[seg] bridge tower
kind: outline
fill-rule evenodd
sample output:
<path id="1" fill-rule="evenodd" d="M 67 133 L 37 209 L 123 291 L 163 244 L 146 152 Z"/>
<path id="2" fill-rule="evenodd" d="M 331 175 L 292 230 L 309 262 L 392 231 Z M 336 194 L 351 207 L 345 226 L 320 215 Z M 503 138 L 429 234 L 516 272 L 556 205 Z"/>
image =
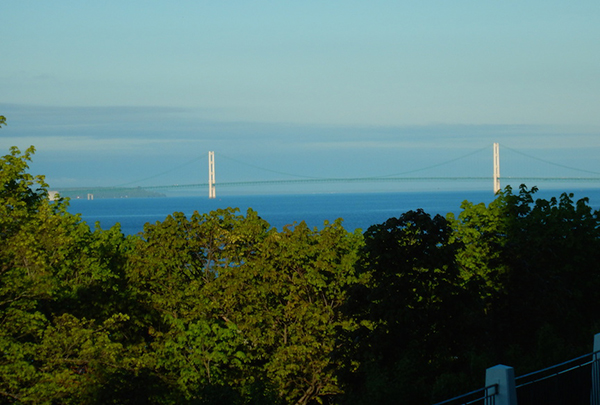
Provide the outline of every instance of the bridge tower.
<path id="1" fill-rule="evenodd" d="M 209 174 L 209 179 L 208 183 L 209 191 L 209 198 L 216 198 L 215 175 L 215 174 L 214 151 L 210 151 L 208 152 Z"/>
<path id="2" fill-rule="evenodd" d="M 499 148 L 499 144 L 494 142 L 493 147 L 493 190 L 495 195 L 500 189 L 500 171 Z"/>

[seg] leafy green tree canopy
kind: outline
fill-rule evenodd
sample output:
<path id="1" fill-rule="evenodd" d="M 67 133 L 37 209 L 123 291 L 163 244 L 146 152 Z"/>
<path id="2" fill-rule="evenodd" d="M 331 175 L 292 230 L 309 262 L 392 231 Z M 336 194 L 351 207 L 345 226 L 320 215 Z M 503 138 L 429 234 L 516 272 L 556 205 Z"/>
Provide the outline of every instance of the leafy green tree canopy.
<path id="1" fill-rule="evenodd" d="M 0 403 L 91 403 L 103 384 L 115 370 L 124 369 L 127 357 L 119 340 L 121 325 L 128 322 L 129 316 L 106 308 L 117 300 L 115 279 L 119 277 L 112 267 L 123 235 L 116 229 L 106 233 L 98 229 L 94 232 L 76 216 L 67 213 L 67 201 L 61 199 L 51 203 L 47 197 L 47 186 L 42 176 L 33 176 L 26 171 L 34 149 L 30 148 L 24 153 L 13 147 L 9 154 L 0 158 L 0 325 Z M 91 291 L 105 291 L 105 296 L 99 303 Z"/>

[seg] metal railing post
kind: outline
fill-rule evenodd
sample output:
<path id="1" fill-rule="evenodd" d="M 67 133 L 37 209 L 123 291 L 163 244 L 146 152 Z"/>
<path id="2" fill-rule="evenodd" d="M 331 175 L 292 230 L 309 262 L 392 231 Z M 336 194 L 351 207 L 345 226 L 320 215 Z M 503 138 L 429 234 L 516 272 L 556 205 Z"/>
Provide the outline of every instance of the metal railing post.
<path id="1" fill-rule="evenodd" d="M 593 352 L 592 357 L 592 383 L 590 403 L 592 405 L 600 405 L 600 340 L 600 332 L 594 336 Z"/>
<path id="2" fill-rule="evenodd" d="M 495 405 L 517 405 L 517 401 L 514 369 L 511 367 L 503 365 L 497 365 L 486 370 L 486 386 L 491 386 L 497 383 L 498 389 L 497 394 L 491 398 L 486 400 L 486 405 L 494 404 Z"/>

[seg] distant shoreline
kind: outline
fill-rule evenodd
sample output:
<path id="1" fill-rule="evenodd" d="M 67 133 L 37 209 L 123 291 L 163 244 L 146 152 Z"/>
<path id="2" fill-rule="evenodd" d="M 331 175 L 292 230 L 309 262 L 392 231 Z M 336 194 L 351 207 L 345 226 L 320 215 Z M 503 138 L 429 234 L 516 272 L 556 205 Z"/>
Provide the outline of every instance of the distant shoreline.
<path id="1" fill-rule="evenodd" d="M 104 188 L 84 189 L 79 188 L 67 189 L 58 189 L 50 192 L 50 194 L 57 193 L 61 197 L 73 199 L 96 199 L 119 198 L 145 198 L 166 197 L 165 194 L 143 189 L 140 186 L 135 188 Z"/>

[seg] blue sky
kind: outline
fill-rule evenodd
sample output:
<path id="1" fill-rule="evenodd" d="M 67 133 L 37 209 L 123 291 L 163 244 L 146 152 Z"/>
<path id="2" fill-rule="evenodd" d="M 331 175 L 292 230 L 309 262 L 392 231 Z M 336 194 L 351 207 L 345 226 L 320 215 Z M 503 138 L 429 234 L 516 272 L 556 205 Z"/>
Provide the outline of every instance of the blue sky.
<path id="1" fill-rule="evenodd" d="M 8 125 L 0 130 L 0 147 L 6 152 L 12 144 L 24 148 L 32 144 L 38 149 L 31 170 L 45 175 L 51 186 L 198 183 L 207 180 L 207 151 L 216 151 L 217 182 L 307 177 L 347 177 L 380 176 L 402 173 L 475 153 L 461 165 L 445 165 L 432 175 L 491 175 L 491 143 L 496 142 L 551 162 L 599 173 L 598 158 L 600 146 L 600 1 L 530 1 L 526 2 L 436 1 L 419 2 L 391 1 L 235 1 L 219 2 L 197 1 L 117 1 L 90 2 L 64 1 L 56 2 L 30 1 L 10 2 L 2 6 L 0 82 L 0 114 L 7 116 Z M 371 185 L 326 185 L 319 191 L 379 191 Z M 587 175 L 550 166 L 529 169 L 564 176 Z M 294 192 L 275 188 L 258 188 L 252 192 Z M 503 162 L 503 171 L 518 170 Z"/>

